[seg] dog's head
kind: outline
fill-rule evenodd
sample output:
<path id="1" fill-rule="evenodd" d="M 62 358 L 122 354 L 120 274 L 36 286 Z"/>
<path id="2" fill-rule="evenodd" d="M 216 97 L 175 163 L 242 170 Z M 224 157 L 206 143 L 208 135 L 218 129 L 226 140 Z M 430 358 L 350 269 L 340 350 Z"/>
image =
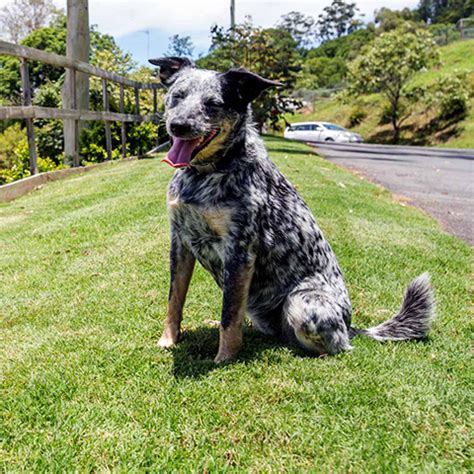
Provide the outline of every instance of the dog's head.
<path id="1" fill-rule="evenodd" d="M 162 82 L 168 89 L 165 104 L 165 117 L 167 130 L 174 142 L 165 161 L 175 168 L 216 162 L 228 146 L 229 138 L 246 119 L 248 106 L 263 90 L 281 84 L 263 78 L 242 68 L 232 69 L 224 73 L 195 68 L 192 62 L 186 58 L 169 57 L 158 59 L 150 59 L 151 63 L 160 67 L 160 77 Z"/>

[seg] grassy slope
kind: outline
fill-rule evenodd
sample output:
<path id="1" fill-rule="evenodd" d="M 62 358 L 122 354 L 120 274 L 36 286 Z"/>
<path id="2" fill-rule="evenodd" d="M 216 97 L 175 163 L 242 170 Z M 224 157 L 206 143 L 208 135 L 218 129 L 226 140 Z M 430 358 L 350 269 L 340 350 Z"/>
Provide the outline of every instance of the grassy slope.
<path id="1" fill-rule="evenodd" d="M 469 73 L 471 87 L 474 87 L 474 40 L 455 42 L 441 48 L 440 47 L 442 66 L 416 75 L 413 81 L 414 84 L 430 84 L 440 75 L 450 74 L 459 71 L 465 71 Z M 468 116 L 457 124 L 455 130 L 449 129 L 444 133 L 432 134 L 427 137 L 427 144 L 439 145 L 449 147 L 474 148 L 474 98 L 470 99 L 470 110 Z M 379 126 L 379 121 L 382 100 L 378 95 L 371 95 L 360 98 L 360 104 L 367 112 L 367 117 L 362 123 L 352 129 L 371 141 L 387 140 L 390 135 L 390 125 Z M 327 120 L 342 124 L 346 126 L 352 106 L 344 105 L 333 99 L 320 99 L 315 105 L 315 111 L 310 114 L 299 114 L 289 117 L 289 122 L 305 120 Z M 426 121 L 422 116 L 418 115 L 407 121 L 406 125 L 410 128 L 424 126 Z M 410 140 L 414 138 L 410 130 L 406 130 L 404 136 Z M 419 139 L 419 133 L 414 137 Z"/>
<path id="2" fill-rule="evenodd" d="M 168 282 L 168 227 L 165 209 L 165 188 L 172 171 L 156 160 L 117 164 L 51 185 L 12 203 L 0 205 L 0 470 L 80 470 L 150 468 L 157 470 L 283 470 L 346 471 L 466 471 L 470 469 L 468 409 L 472 406 L 469 316 L 469 280 L 471 249 L 455 238 L 443 233 L 435 222 L 417 210 L 394 202 L 388 193 L 310 154 L 304 146 L 268 138 L 272 157 L 305 197 L 339 257 L 353 298 L 355 324 L 364 327 L 385 320 L 398 308 L 404 288 L 411 278 L 426 270 L 432 274 L 440 313 L 429 341 L 422 343 L 381 343 L 357 337 L 354 353 L 323 359 L 302 356 L 247 328 L 241 358 L 234 364 L 216 367 L 210 362 L 217 349 L 217 331 L 206 320 L 219 318 L 220 292 L 200 267 L 195 274 L 185 313 L 186 340 L 173 351 L 161 351 L 154 345 L 162 326 Z"/>

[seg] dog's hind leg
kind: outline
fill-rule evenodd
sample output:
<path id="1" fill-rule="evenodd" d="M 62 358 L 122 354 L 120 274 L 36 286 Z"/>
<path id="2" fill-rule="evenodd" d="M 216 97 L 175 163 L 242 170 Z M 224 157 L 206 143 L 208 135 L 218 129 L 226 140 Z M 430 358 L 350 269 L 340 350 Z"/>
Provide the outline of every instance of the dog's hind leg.
<path id="1" fill-rule="evenodd" d="M 283 310 L 283 317 L 284 331 L 288 340 L 296 343 L 305 349 L 319 355 L 328 354 L 335 354 L 352 349 L 350 341 L 348 328 L 350 324 L 351 307 L 348 299 L 344 293 L 339 295 L 327 285 L 322 285 L 317 281 L 306 280 L 304 284 L 300 285 L 288 295 Z"/>
<path id="2" fill-rule="evenodd" d="M 177 235 L 174 235 L 172 229 L 172 237 L 170 257 L 170 270 L 171 278 L 168 302 L 168 310 L 163 333 L 158 343 L 159 347 L 170 347 L 176 344 L 181 339 L 181 324 L 183 307 L 195 264 L 195 258 L 187 247 L 184 246 Z"/>

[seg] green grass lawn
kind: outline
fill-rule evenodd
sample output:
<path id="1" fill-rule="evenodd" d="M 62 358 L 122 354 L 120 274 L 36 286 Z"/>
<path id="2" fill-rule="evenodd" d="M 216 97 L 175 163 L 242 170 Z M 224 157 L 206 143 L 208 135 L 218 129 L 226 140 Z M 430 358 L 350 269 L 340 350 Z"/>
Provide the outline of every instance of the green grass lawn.
<path id="1" fill-rule="evenodd" d="M 355 311 L 354 324 L 364 327 L 381 322 L 396 312 L 408 281 L 424 271 L 431 272 L 437 296 L 439 314 L 429 341 L 383 344 L 364 338 L 355 339 L 353 353 L 322 359 L 306 357 L 246 328 L 243 352 L 234 364 L 214 366 L 219 331 L 208 321 L 219 319 L 220 291 L 201 267 L 195 272 L 185 312 L 185 340 L 174 351 L 161 351 L 155 346 L 165 315 L 168 280 L 168 226 L 165 207 L 166 185 L 173 171 L 157 160 L 118 163 L 52 184 L 0 208 L 0 471 L 149 471 L 378 472 L 473 472 L 469 414 L 472 407 L 472 321 L 469 310 L 472 251 L 467 245 L 441 231 L 439 225 L 420 211 L 397 202 L 387 192 L 309 153 L 305 146 L 268 137 L 271 156 L 308 202 L 335 251 L 345 272 Z"/>

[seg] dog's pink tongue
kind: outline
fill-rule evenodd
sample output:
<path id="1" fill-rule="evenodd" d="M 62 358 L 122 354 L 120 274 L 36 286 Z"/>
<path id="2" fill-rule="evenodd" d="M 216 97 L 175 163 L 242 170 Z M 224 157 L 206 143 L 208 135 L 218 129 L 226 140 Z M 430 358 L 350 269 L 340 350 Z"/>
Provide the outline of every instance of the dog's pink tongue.
<path id="1" fill-rule="evenodd" d="M 199 139 L 184 140 L 184 139 L 173 137 L 173 144 L 166 157 L 163 161 L 176 168 L 189 166 L 191 159 L 193 150 L 198 146 Z"/>

